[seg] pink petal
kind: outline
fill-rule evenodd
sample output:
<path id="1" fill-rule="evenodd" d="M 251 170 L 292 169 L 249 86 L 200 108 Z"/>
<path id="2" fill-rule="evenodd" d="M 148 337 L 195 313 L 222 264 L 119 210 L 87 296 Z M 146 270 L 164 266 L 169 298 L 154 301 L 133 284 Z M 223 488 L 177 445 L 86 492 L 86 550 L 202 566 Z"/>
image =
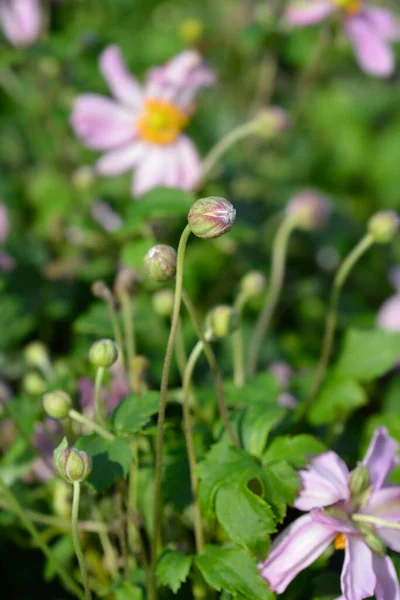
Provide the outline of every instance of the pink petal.
<path id="1" fill-rule="evenodd" d="M 96 169 L 99 174 L 107 176 L 115 176 L 123 173 L 130 169 L 134 168 L 145 155 L 147 146 L 139 141 L 136 141 L 128 146 L 125 146 L 116 150 L 113 150 L 107 153 L 96 162 Z"/>
<path id="2" fill-rule="evenodd" d="M 362 540 L 362 539 L 355 536 L 347 536 L 346 541 L 345 558 L 341 578 L 341 585 L 343 594 L 346 600 L 361 600 L 374 595 L 376 579 L 372 566 L 372 552 Z"/>
<path id="3" fill-rule="evenodd" d="M 149 146 L 145 159 L 141 161 L 136 170 L 133 181 L 133 188 L 132 188 L 134 196 L 138 196 L 142 195 L 146 192 L 155 187 L 166 185 L 167 177 L 167 171 L 169 163 L 169 154 L 171 150 L 170 146 Z"/>
<path id="4" fill-rule="evenodd" d="M 39 37 L 41 26 L 41 10 L 39 0 L 9 0 L 5 2 L 3 0 L 0 7 L 0 23 L 3 29 L 4 34 L 10 43 L 16 46 L 21 46 L 31 44 Z"/>
<path id="5" fill-rule="evenodd" d="M 0 204 L 0 243 L 4 243 L 6 239 L 8 236 L 9 229 L 8 212 L 6 207 L 4 204 Z"/>
<path id="6" fill-rule="evenodd" d="M 382 427 L 378 427 L 375 431 L 364 459 L 363 463 L 369 470 L 371 482 L 375 490 L 379 490 L 393 469 L 397 462 L 396 458 L 397 456 L 398 444 L 389 434 L 386 428 Z"/>
<path id="7" fill-rule="evenodd" d="M 366 14 L 369 21 L 376 31 L 381 37 L 390 41 L 395 41 L 400 39 L 400 24 L 393 12 L 387 9 L 379 7 L 366 7 L 364 10 L 364 14 Z"/>
<path id="8" fill-rule="evenodd" d="M 389 528 L 380 527 L 376 527 L 376 531 L 385 544 L 387 546 L 396 552 L 400 552 L 400 531 Z"/>
<path id="9" fill-rule="evenodd" d="M 349 473 L 346 465 L 336 453 L 329 451 L 318 456 L 312 459 L 308 468 L 299 471 L 299 475 L 301 484 L 301 490 L 298 497 L 295 502 L 296 509 L 307 511 L 312 509 L 331 505 L 341 500 L 345 500 L 349 497 L 348 481 Z"/>
<path id="10" fill-rule="evenodd" d="M 186 190 L 192 190 L 196 186 L 200 179 L 201 171 L 201 160 L 196 148 L 192 141 L 185 135 L 181 135 L 177 141 L 179 160 L 179 179 L 177 187 Z"/>
<path id="11" fill-rule="evenodd" d="M 380 308 L 377 317 L 377 322 L 378 326 L 389 331 L 397 332 L 400 331 L 400 295 L 395 295 L 397 296 L 393 296 L 384 302 Z"/>
<path id="12" fill-rule="evenodd" d="M 300 0 L 300 1 L 292 3 L 288 8 L 285 14 L 286 21 L 295 26 L 307 26 L 321 21 L 330 15 L 335 9 L 334 3 L 330 0 Z"/>
<path id="13" fill-rule="evenodd" d="M 135 110 L 140 110 L 143 100 L 143 94 L 140 86 L 136 79 L 131 75 L 127 69 L 118 46 L 111 45 L 104 50 L 100 57 L 100 69 L 110 88 L 115 98 L 123 104 Z"/>
<path id="14" fill-rule="evenodd" d="M 359 65 L 367 73 L 381 77 L 388 77 L 394 72 L 395 66 L 395 59 L 394 54 L 388 42 L 382 37 L 380 33 L 368 20 L 362 12 L 361 14 L 353 17 L 347 18 L 345 24 L 345 29 L 348 36 L 353 44 Z"/>
<path id="15" fill-rule="evenodd" d="M 400 486 L 389 486 L 381 488 L 377 491 L 372 493 L 366 506 L 362 508 L 359 512 L 395 522 L 400 522 Z"/>
<path id="16" fill-rule="evenodd" d="M 105 97 L 95 94 L 86 94 L 78 97 L 75 101 L 71 118 L 71 124 L 76 134 L 89 148 L 99 150 L 105 150 L 110 149 L 133 140 L 136 134 L 135 119 L 134 113 Z"/>
<path id="17" fill-rule="evenodd" d="M 272 546 L 272 550 L 266 561 L 258 565 L 262 577 L 267 580 L 272 590 L 278 593 L 282 593 L 298 573 L 314 562 L 325 550 L 335 538 L 335 533 L 328 528 L 313 521 L 310 515 L 305 515 L 294 522 L 277 537 Z"/>
<path id="18" fill-rule="evenodd" d="M 313 509 L 310 514 L 313 520 L 313 521 L 325 526 L 333 531 L 335 531 L 338 533 L 342 533 L 353 534 L 357 532 L 349 519 L 345 517 L 341 518 L 334 516 L 322 510 L 318 509 Z"/>
<path id="19" fill-rule="evenodd" d="M 391 560 L 388 556 L 382 557 L 375 555 L 373 557 L 373 566 L 376 577 L 376 587 L 375 592 L 376 600 L 400 600 L 400 591 L 399 584 L 395 568 Z"/>
<path id="20" fill-rule="evenodd" d="M 400 292 L 400 268 L 399 266 L 395 266 L 390 269 L 388 275 L 389 280 L 392 285 L 396 291 Z"/>

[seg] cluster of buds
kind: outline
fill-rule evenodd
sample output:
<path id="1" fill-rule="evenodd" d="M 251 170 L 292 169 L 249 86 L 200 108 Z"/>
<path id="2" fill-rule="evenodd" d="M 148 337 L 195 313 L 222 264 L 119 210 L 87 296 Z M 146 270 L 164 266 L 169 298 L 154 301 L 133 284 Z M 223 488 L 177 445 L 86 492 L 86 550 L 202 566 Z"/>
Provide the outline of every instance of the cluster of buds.
<path id="1" fill-rule="evenodd" d="M 90 475 L 92 468 L 92 464 L 91 457 L 86 452 L 73 448 L 68 448 L 68 443 L 65 437 L 54 453 L 54 463 L 57 470 L 63 479 L 69 483 L 80 483 L 86 480 Z"/>

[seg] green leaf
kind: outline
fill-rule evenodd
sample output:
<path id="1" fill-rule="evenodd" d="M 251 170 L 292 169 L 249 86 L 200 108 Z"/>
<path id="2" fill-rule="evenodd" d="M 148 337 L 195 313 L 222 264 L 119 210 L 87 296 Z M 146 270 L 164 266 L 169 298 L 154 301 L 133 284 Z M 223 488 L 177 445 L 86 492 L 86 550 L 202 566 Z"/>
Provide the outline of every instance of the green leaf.
<path id="1" fill-rule="evenodd" d="M 179 551 L 167 549 L 163 552 L 158 561 L 157 568 L 157 576 L 160 584 L 169 587 L 175 594 L 179 590 L 182 584 L 188 577 L 192 561 L 192 557 Z"/>
<path id="2" fill-rule="evenodd" d="M 336 372 L 343 377 L 351 378 L 362 381 L 370 381 L 388 372 L 395 364 L 400 354 L 400 333 L 390 332 L 382 329 L 360 330 L 352 329 L 347 332 L 342 351 L 335 369 Z"/>
<path id="3" fill-rule="evenodd" d="M 274 597 L 266 583 L 261 577 L 258 571 L 255 560 L 244 549 L 232 548 L 222 548 L 215 546 L 207 546 L 202 554 L 195 557 L 195 563 L 202 574 L 206 582 L 212 587 L 218 591 L 224 590 L 233 594 L 241 593 L 245 598 L 252 600 L 268 600 Z"/>
<path id="4" fill-rule="evenodd" d="M 283 460 L 278 462 L 270 463 L 265 466 L 263 472 L 262 480 L 264 487 L 264 494 L 275 513 L 279 522 L 282 522 L 286 514 L 287 504 L 292 505 L 300 488 L 299 478 L 295 469 Z"/>
<path id="5" fill-rule="evenodd" d="M 159 392 L 155 391 L 150 391 L 140 396 L 133 394 L 125 398 L 116 408 L 112 416 L 112 421 L 115 428 L 121 432 L 134 433 L 141 430 L 149 421 L 152 415 L 157 414 L 159 407 Z"/>
<path id="6" fill-rule="evenodd" d="M 364 390 L 356 381 L 331 375 L 327 380 L 311 409 L 309 415 L 309 420 L 312 424 L 319 425 L 329 423 L 346 418 L 355 410 L 367 404 L 368 399 Z"/>
<path id="7" fill-rule="evenodd" d="M 217 518 L 233 542 L 243 546 L 255 552 L 262 550 L 266 551 L 269 540 L 269 534 L 276 531 L 274 514 L 264 500 L 252 492 L 245 484 L 236 482 L 226 484 L 220 487 L 216 493 L 215 506 L 215 510 Z"/>
<path id="8" fill-rule="evenodd" d="M 135 586 L 127 582 L 122 583 L 114 592 L 114 596 L 115 600 L 143 600 L 144 598 L 143 591 L 139 587 Z"/>
<path id="9" fill-rule="evenodd" d="M 129 443 L 126 439 L 117 438 L 111 441 L 106 440 L 94 434 L 81 438 L 76 445 L 77 448 L 86 452 L 92 457 L 92 471 L 87 481 L 93 486 L 96 491 L 102 491 L 108 488 L 120 477 L 127 477 L 133 458 Z"/>
<path id="10" fill-rule="evenodd" d="M 260 457 L 264 451 L 270 431 L 284 416 L 286 412 L 285 409 L 276 405 L 268 405 L 260 402 L 255 405 L 248 408 L 240 422 L 240 436 L 243 440 L 244 447 L 251 454 L 255 456 Z"/>
<path id="11" fill-rule="evenodd" d="M 303 434 L 304 435 L 277 437 L 269 446 L 263 456 L 263 462 L 285 461 L 295 468 L 299 468 L 305 466 L 308 462 L 308 457 L 322 453 L 326 449 L 324 444 L 311 435 Z"/>
<path id="12" fill-rule="evenodd" d="M 72 538 L 69 534 L 60 538 L 51 546 L 52 552 L 58 560 L 65 568 L 69 568 L 70 564 L 72 560 L 75 555 L 75 551 Z M 54 579 L 57 575 L 57 570 L 54 566 L 53 561 L 47 560 L 46 561 L 44 572 L 44 578 L 46 581 L 50 581 Z"/>

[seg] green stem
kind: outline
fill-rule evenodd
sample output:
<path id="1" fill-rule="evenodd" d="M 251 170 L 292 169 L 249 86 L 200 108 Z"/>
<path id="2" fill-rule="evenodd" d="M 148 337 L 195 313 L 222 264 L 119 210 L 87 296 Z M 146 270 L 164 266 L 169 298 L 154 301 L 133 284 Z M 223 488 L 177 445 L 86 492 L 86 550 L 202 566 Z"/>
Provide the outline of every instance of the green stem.
<path id="1" fill-rule="evenodd" d="M 177 332 L 175 346 L 176 358 L 181 378 L 183 380 L 187 360 L 185 347 L 182 329 L 181 319 L 180 318 Z"/>
<path id="2" fill-rule="evenodd" d="M 195 511 L 194 524 L 196 547 L 197 554 L 201 552 L 204 546 L 204 535 L 202 525 L 202 518 L 200 502 L 198 496 L 198 480 L 196 472 L 197 465 L 195 447 L 192 427 L 191 423 L 190 402 L 190 392 L 193 373 L 196 363 L 204 348 L 203 342 L 199 340 L 193 349 L 189 357 L 184 374 L 183 389 L 183 406 L 184 428 L 185 437 L 190 471 L 191 487 Z"/>
<path id="3" fill-rule="evenodd" d="M 85 425 L 90 428 L 97 433 L 106 440 L 111 441 L 115 439 L 115 435 L 98 424 L 94 422 L 77 411 L 71 408 L 69 412 L 69 417 L 75 421 L 81 424 Z"/>
<path id="4" fill-rule="evenodd" d="M 102 428 L 107 429 L 107 424 L 104 417 L 103 412 L 103 408 L 101 400 L 101 389 L 104 375 L 105 371 L 104 367 L 98 367 L 96 373 L 95 379 L 94 394 L 94 398 L 95 402 L 97 419 L 99 422 Z"/>
<path id="5" fill-rule="evenodd" d="M 19 518 L 32 537 L 35 543 L 42 551 L 46 557 L 54 566 L 66 588 L 77 597 L 81 600 L 84 600 L 84 595 L 80 587 L 75 582 L 54 554 L 52 550 L 44 541 L 29 516 L 0 476 L 0 489 L 7 501 L 11 509 Z"/>
<path id="6" fill-rule="evenodd" d="M 324 334 L 320 359 L 314 378 L 310 394 L 306 401 L 304 408 L 304 414 L 308 411 L 310 407 L 313 403 L 319 391 L 327 370 L 332 352 L 337 320 L 338 306 L 342 289 L 345 282 L 351 270 L 361 257 L 374 243 L 374 239 L 370 234 L 366 234 L 350 253 L 342 263 L 338 271 L 333 284 L 328 312 L 326 317 Z"/>
<path id="7" fill-rule="evenodd" d="M 137 537 L 136 534 L 136 528 L 133 523 L 130 514 L 136 519 L 137 509 L 137 484 L 138 462 L 138 449 L 136 440 L 131 440 L 131 447 L 133 458 L 133 462 L 130 469 L 128 491 L 128 541 L 130 553 L 134 555 Z"/>
<path id="8" fill-rule="evenodd" d="M 122 363 L 126 369 L 126 363 L 124 355 L 124 349 L 123 338 L 121 328 L 118 320 L 118 316 L 115 308 L 114 301 L 111 295 L 111 297 L 106 300 L 108 306 L 109 314 L 112 326 L 114 337 L 117 344 L 119 350 Z"/>
<path id="9" fill-rule="evenodd" d="M 376 517 L 371 515 L 367 515 L 361 514 L 356 513 L 351 516 L 351 519 L 356 522 L 361 522 L 370 523 L 378 526 L 392 529 L 396 530 L 400 530 L 400 523 L 397 523 Z"/>
<path id="10" fill-rule="evenodd" d="M 283 284 L 288 243 L 290 236 L 296 225 L 294 219 L 287 215 L 282 222 L 277 232 L 274 242 L 272 252 L 271 278 L 268 293 L 262 310 L 257 321 L 251 341 L 249 350 L 248 373 L 250 376 L 254 376 L 257 369 L 262 343 L 270 325 L 272 317 L 278 302 L 281 292 Z"/>
<path id="11" fill-rule="evenodd" d="M 161 507 L 162 467 L 165 417 L 166 410 L 169 375 L 177 330 L 179 321 L 183 278 L 183 271 L 185 251 L 188 239 L 191 233 L 191 228 L 187 225 L 182 233 L 177 254 L 177 266 L 174 302 L 171 325 L 166 351 L 161 381 L 160 394 L 160 404 L 158 418 L 158 424 L 156 444 L 155 487 L 154 506 L 153 529 L 153 537 L 151 547 L 151 565 L 150 600 L 157 600 L 156 568 L 161 526 Z"/>
<path id="12" fill-rule="evenodd" d="M 225 428 L 228 437 L 233 446 L 240 449 L 240 444 L 232 428 L 229 418 L 228 410 L 226 404 L 222 377 L 218 367 L 217 361 L 211 345 L 205 337 L 194 306 L 189 296 L 185 290 L 182 291 L 182 297 L 187 310 L 194 325 L 197 334 L 204 347 L 204 352 L 215 382 L 217 393 L 218 405 L 220 416 Z"/>
<path id="13" fill-rule="evenodd" d="M 72 506 L 71 525 L 73 542 L 80 569 L 83 584 L 85 592 L 85 600 L 91 600 L 91 591 L 90 593 L 88 574 L 85 559 L 80 543 L 78 525 L 79 506 L 80 498 L 80 482 L 78 481 L 73 483 L 73 499 Z"/>
<path id="14" fill-rule="evenodd" d="M 129 381 L 131 382 L 132 376 L 132 365 L 134 357 L 136 353 L 135 328 L 134 325 L 134 300 L 127 292 L 121 294 L 121 303 L 125 334 L 127 365 L 127 369 Z"/>
<path id="15" fill-rule="evenodd" d="M 244 350 L 242 328 L 242 316 L 243 308 L 247 299 L 246 293 L 245 295 L 242 291 L 238 296 L 234 304 L 234 307 L 239 315 L 240 321 L 239 327 L 232 335 L 233 355 L 234 373 L 233 377 L 236 386 L 240 388 L 244 386 L 245 382 Z"/>
<path id="16" fill-rule="evenodd" d="M 119 534 L 120 546 L 122 557 L 123 564 L 124 568 L 125 579 L 129 582 L 129 560 L 125 526 L 126 518 L 124 512 L 124 480 L 121 479 L 117 481 L 116 502 L 116 508 L 118 517 L 119 527 Z"/>
<path id="17" fill-rule="evenodd" d="M 115 580 L 118 576 L 118 570 L 117 557 L 113 546 L 109 537 L 107 528 L 103 528 L 98 531 L 99 538 L 104 552 L 105 559 L 111 574 Z M 97 506 L 93 504 L 93 512 L 96 519 L 101 522 L 102 518 L 101 512 Z"/>

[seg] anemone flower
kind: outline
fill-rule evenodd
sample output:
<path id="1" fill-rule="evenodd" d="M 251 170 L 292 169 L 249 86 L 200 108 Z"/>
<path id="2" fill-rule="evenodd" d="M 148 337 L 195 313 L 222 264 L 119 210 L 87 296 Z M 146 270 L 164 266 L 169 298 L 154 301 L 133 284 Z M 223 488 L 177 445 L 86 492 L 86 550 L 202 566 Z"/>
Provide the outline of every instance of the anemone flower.
<path id="1" fill-rule="evenodd" d="M 133 195 L 138 196 L 154 187 L 163 186 L 188 190 L 193 189 L 200 177 L 200 158 L 194 145 L 188 136 L 182 133 L 194 111 L 194 100 L 200 88 L 212 85 L 215 80 L 214 74 L 204 63 L 200 55 L 194 51 L 183 52 L 161 67 L 151 69 L 143 88 L 128 71 L 117 46 L 108 46 L 100 56 L 100 69 L 110 88 L 115 100 L 95 94 L 83 94 L 75 100 L 71 121 L 75 133 L 89 149 L 107 151 L 98 161 L 96 167 L 99 174 L 109 176 L 117 176 L 127 171 L 135 171 L 132 189 Z"/>
<path id="2" fill-rule="evenodd" d="M 400 487 L 388 484 L 387 480 L 397 461 L 398 444 L 391 438 L 385 428 L 379 427 L 375 432 L 363 461 L 351 474 L 346 465 L 336 453 L 329 451 L 313 458 L 308 467 L 299 472 L 301 489 L 294 506 L 307 513 L 296 520 L 275 539 L 269 556 L 259 567 L 261 575 L 275 592 L 282 593 L 298 573 L 310 565 L 333 543 L 335 548 L 346 550 L 341 577 L 342 600 L 362 600 L 374 595 L 377 600 L 400 600 L 400 588 L 393 562 L 386 553 L 386 547 L 400 552 Z"/>
<path id="3" fill-rule="evenodd" d="M 286 21 L 295 26 L 307 26 L 321 21 L 334 13 L 338 12 L 342 20 L 345 33 L 353 46 L 359 65 L 366 73 L 380 77 L 389 77 L 395 70 L 395 57 L 390 43 L 400 39 L 400 26 L 394 14 L 389 9 L 371 6 L 363 0 L 299 0 L 291 3 L 286 12 Z"/>
<path id="4" fill-rule="evenodd" d="M 0 0 L 0 24 L 3 31 L 4 35 L 11 44 L 15 46 L 21 46 L 33 44 L 40 35 L 42 20 L 42 16 L 40 0 Z"/>

